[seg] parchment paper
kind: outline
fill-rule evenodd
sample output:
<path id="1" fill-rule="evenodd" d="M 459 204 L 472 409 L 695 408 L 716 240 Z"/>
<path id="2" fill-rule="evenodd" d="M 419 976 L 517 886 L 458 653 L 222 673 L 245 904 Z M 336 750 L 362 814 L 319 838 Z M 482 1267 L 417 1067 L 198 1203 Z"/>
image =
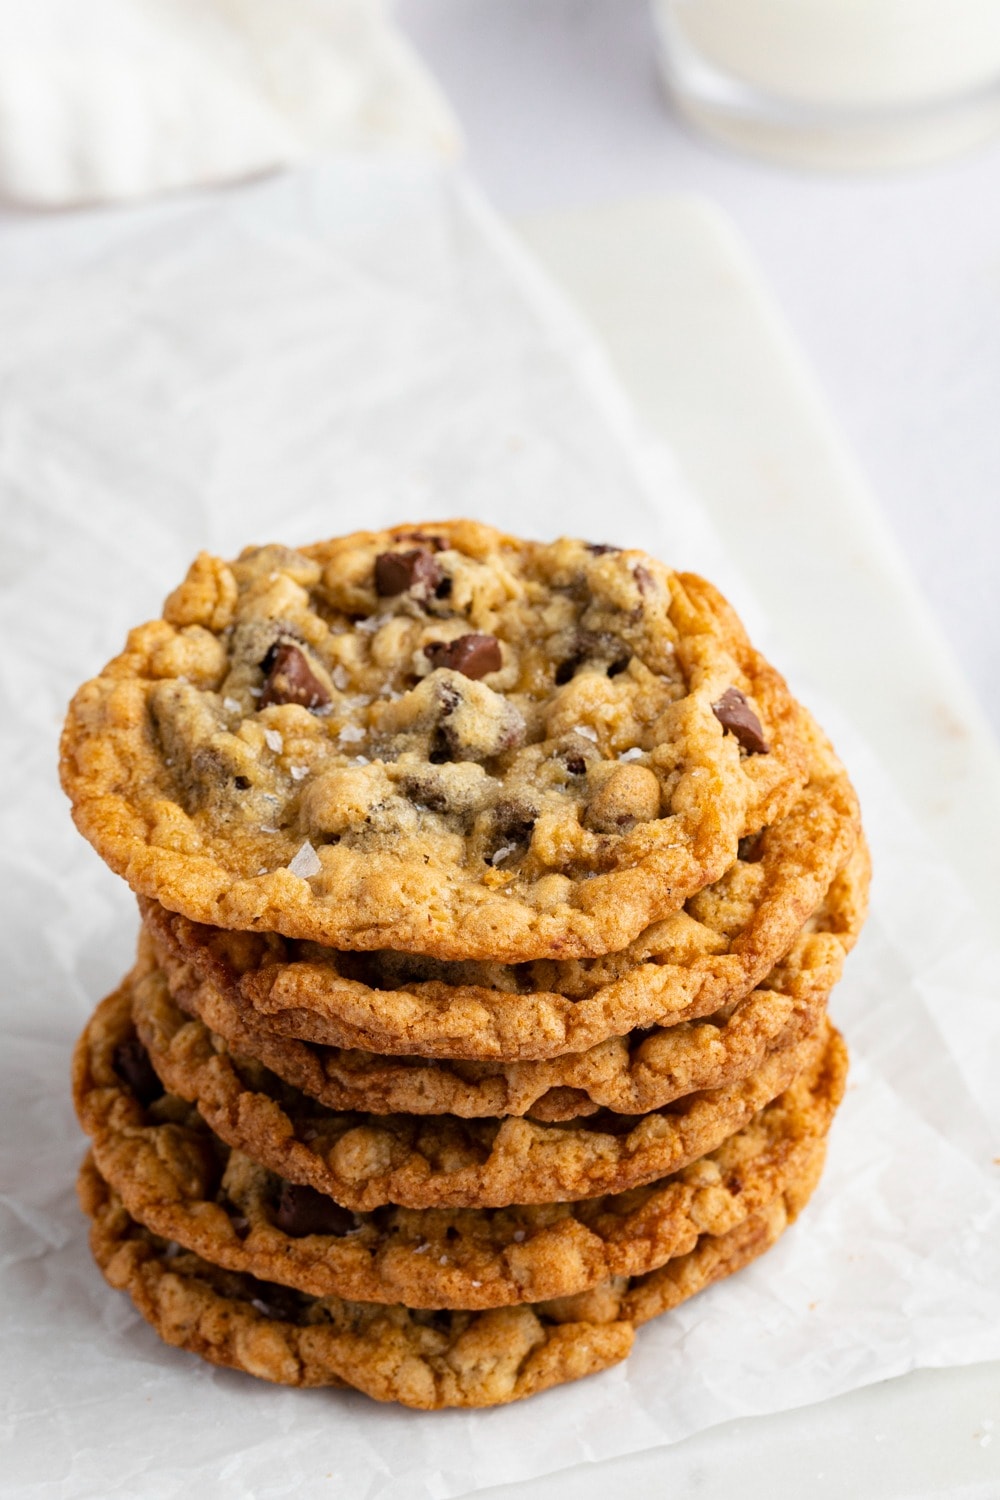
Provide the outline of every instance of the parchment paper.
<path id="1" fill-rule="evenodd" d="M 764 1260 L 644 1330 L 624 1367 L 507 1410 L 416 1415 L 341 1393 L 281 1391 L 166 1348 L 92 1267 L 71 1183 L 84 1147 L 68 1104 L 68 1052 L 89 1011 L 129 964 L 137 921 L 130 895 L 75 833 L 55 778 L 56 736 L 70 692 L 121 646 L 128 626 L 152 616 L 199 546 L 229 554 L 251 540 L 307 541 L 359 525 L 467 513 L 531 534 L 574 533 L 642 544 L 676 564 L 705 570 L 729 594 L 780 665 L 791 661 L 670 463 L 638 430 L 597 349 L 467 185 L 440 168 L 347 161 L 215 196 L 129 212 L 4 223 L 0 237 L 0 443 L 3 750 L 0 1105 L 3 1121 L 0 1223 L 5 1493 L 42 1500 L 113 1496 L 413 1496 L 446 1497 L 673 1440 L 728 1418 L 809 1403 L 911 1368 L 1000 1356 L 1000 1155 L 998 958 L 958 886 L 897 801 L 890 778 L 809 683 L 795 683 L 834 734 L 861 790 L 876 866 L 872 919 L 832 1005 L 854 1054 L 849 1094 L 834 1129 L 828 1172 L 805 1217 Z"/>

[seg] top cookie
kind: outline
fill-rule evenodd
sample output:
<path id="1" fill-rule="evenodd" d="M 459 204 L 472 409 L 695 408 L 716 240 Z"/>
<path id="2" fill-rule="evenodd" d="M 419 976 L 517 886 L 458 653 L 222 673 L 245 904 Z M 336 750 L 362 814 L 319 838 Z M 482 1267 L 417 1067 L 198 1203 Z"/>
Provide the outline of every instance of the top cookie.
<path id="1" fill-rule="evenodd" d="M 457 522 L 361 533 L 297 551 L 274 545 L 247 550 L 232 565 L 202 554 L 157 620 L 131 631 L 125 652 L 76 693 L 62 741 L 61 774 L 79 829 L 134 889 L 195 920 L 229 928 L 270 930 L 347 949 L 395 948 L 447 958 L 509 961 L 597 955 L 620 948 L 722 874 L 736 857 L 738 840 L 785 813 L 806 778 L 806 751 L 798 710 L 780 677 L 756 654 L 726 603 L 699 579 L 673 573 L 644 554 L 564 539 L 549 545 L 521 541 L 476 523 Z"/>

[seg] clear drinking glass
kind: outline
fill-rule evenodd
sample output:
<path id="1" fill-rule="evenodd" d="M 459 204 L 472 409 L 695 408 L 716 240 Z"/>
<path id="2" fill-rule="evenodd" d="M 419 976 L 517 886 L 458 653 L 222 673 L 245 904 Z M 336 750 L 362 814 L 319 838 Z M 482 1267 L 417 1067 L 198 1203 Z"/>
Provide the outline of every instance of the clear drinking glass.
<path id="1" fill-rule="evenodd" d="M 660 38 L 661 66 L 669 94 L 682 115 L 708 134 L 731 145 L 800 165 L 848 169 L 884 168 L 916 164 L 970 148 L 1000 132 L 1000 0 L 652 0 Z"/>

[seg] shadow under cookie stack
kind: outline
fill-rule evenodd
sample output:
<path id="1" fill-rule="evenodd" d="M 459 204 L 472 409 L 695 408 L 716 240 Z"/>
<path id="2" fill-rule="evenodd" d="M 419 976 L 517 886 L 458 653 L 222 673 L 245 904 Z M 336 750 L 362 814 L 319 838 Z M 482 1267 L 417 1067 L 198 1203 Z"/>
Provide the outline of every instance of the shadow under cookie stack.
<path id="1" fill-rule="evenodd" d="M 869 866 L 853 791 L 828 743 L 712 586 L 634 551 L 568 540 L 531 544 L 467 521 L 362 533 L 305 549 L 252 548 L 230 565 L 202 554 L 156 620 L 131 632 L 125 651 L 74 697 L 63 738 L 61 774 L 80 831 L 139 895 L 143 923 L 135 969 L 94 1014 L 74 1054 L 75 1107 L 92 1144 L 78 1183 L 98 1267 L 169 1343 L 276 1383 L 351 1387 L 416 1408 L 500 1405 L 611 1366 L 628 1355 L 637 1327 L 745 1265 L 773 1245 L 814 1191 L 846 1072 L 846 1053 L 826 1006 L 865 915 Z"/>

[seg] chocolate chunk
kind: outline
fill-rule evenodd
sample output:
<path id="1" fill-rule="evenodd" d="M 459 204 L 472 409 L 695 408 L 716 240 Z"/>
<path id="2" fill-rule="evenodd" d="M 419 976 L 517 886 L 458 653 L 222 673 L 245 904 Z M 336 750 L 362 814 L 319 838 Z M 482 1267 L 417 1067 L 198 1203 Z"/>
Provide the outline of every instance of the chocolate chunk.
<path id="1" fill-rule="evenodd" d="M 112 1065 L 116 1074 L 143 1107 L 147 1107 L 164 1094 L 165 1090 L 151 1063 L 147 1052 L 137 1035 L 132 1037 L 116 1046 L 112 1055 Z"/>
<path id="2" fill-rule="evenodd" d="M 443 668 L 454 670 L 471 679 L 479 679 L 490 673 L 500 670 L 503 662 L 499 642 L 489 634 L 470 633 L 450 642 L 432 642 L 424 647 L 424 653 L 434 669 Z"/>
<path id="3" fill-rule="evenodd" d="M 356 1227 L 355 1215 L 324 1195 L 308 1186 L 283 1182 L 275 1218 L 275 1225 L 289 1236 L 298 1237 L 316 1234 L 341 1237 Z"/>
<path id="4" fill-rule="evenodd" d="M 280 641 L 271 648 L 262 664 L 267 675 L 259 703 L 261 709 L 272 705 L 295 704 L 314 710 L 328 706 L 331 700 L 326 688 L 313 672 L 303 652 L 289 641 Z"/>
<path id="5" fill-rule="evenodd" d="M 525 843 L 530 839 L 539 811 L 531 804 L 518 798 L 511 797 L 499 799 L 493 811 L 493 825 L 495 835 L 505 843 Z"/>
<path id="6" fill-rule="evenodd" d="M 519 799 L 504 798 L 497 803 L 492 815 L 492 836 L 488 852 L 485 856 L 487 863 L 495 867 L 504 864 L 512 857 L 521 857 L 530 841 L 537 816 L 537 809 Z"/>
<path id="7" fill-rule="evenodd" d="M 583 755 L 571 754 L 565 757 L 565 763 L 567 771 L 573 775 L 585 775 L 587 767 Z"/>
<path id="8" fill-rule="evenodd" d="M 603 544 L 585 543 L 586 550 L 593 555 L 598 556 L 619 552 L 622 549 L 612 544 Z"/>
<path id="9" fill-rule="evenodd" d="M 750 753 L 764 754 L 769 753 L 770 747 L 764 736 L 760 721 L 750 707 L 745 695 L 738 689 L 730 687 L 712 707 L 713 713 L 725 730 L 733 733 L 743 749 Z"/>
<path id="10" fill-rule="evenodd" d="M 236 627 L 237 630 L 252 638 L 263 634 L 270 637 L 265 655 L 258 662 L 266 677 L 273 667 L 279 650 L 284 644 L 306 645 L 305 640 L 299 631 L 285 622 L 267 621 L 269 622 L 254 622 Z"/>
<path id="11" fill-rule="evenodd" d="M 415 597 L 425 599 L 435 592 L 444 579 L 442 569 L 433 554 L 421 548 L 405 552 L 389 552 L 378 555 L 375 562 L 374 576 L 376 591 L 380 597 L 392 597 L 410 591 Z"/>
<path id="12" fill-rule="evenodd" d="M 263 1316 L 273 1320 L 294 1323 L 299 1322 L 305 1305 L 305 1299 L 300 1296 L 293 1289 L 247 1277 L 248 1289 L 256 1293 L 250 1300 L 250 1305 Z"/>

